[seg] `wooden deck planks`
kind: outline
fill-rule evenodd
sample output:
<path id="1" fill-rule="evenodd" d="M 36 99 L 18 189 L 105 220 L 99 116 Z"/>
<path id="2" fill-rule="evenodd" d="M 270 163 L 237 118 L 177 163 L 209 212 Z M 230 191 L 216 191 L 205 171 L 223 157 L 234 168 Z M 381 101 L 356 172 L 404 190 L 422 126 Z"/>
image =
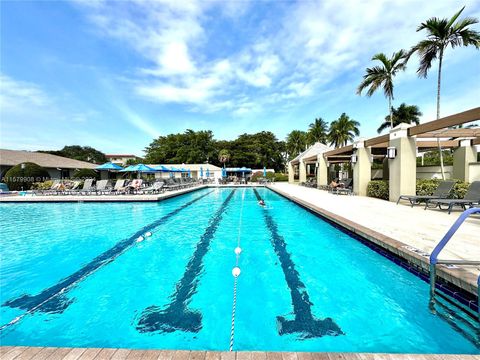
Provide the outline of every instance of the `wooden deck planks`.
<path id="1" fill-rule="evenodd" d="M 126 359 L 143 360 L 480 360 L 480 355 L 452 355 L 430 354 L 392 354 L 344 353 L 280 352 L 264 352 L 256 351 L 234 352 L 196 351 L 175 350 L 171 351 L 165 350 L 141 350 L 98 348 L 65 348 L 43 347 L 20 347 L 0 346 L 0 360 L 24 360 L 28 359 L 49 360 L 122 360 Z"/>

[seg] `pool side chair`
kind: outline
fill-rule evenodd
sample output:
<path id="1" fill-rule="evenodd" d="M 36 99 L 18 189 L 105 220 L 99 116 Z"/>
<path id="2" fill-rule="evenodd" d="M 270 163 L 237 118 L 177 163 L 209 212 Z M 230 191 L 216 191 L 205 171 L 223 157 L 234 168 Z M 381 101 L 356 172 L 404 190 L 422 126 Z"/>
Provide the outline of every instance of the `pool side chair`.
<path id="1" fill-rule="evenodd" d="M 476 205 L 480 205 L 480 181 L 473 181 L 470 185 L 463 199 L 437 199 L 427 200 L 425 205 L 425 209 L 430 208 L 434 208 L 438 207 L 442 210 L 448 210 L 448 214 L 450 214 L 454 206 L 458 206 L 465 210 L 467 206 L 470 208 Z M 446 208 L 442 208 L 442 206 L 446 206 Z"/>
<path id="2" fill-rule="evenodd" d="M 342 194 L 346 195 L 350 195 L 353 194 L 353 191 L 351 187 L 352 185 L 353 179 L 349 178 L 342 182 L 341 181 L 342 186 L 337 187 L 332 190 L 332 193 L 339 195 Z"/>
<path id="3" fill-rule="evenodd" d="M 152 186 L 145 188 L 141 189 L 138 193 L 145 194 L 152 194 L 159 193 L 163 192 L 164 188 L 164 182 L 162 181 L 156 181 Z"/>
<path id="4" fill-rule="evenodd" d="M 83 195 L 87 195 L 92 191 L 94 190 L 94 186 L 93 185 L 94 179 L 85 179 L 82 189 L 78 190 L 80 191 L 75 192 L 75 194 Z"/>
<path id="5" fill-rule="evenodd" d="M 142 189 L 143 181 L 143 179 L 134 179 L 127 187 L 127 193 L 134 194 L 138 191 Z"/>
<path id="6" fill-rule="evenodd" d="M 409 200 L 411 207 L 412 207 L 421 203 L 422 202 L 427 202 L 428 200 L 439 199 L 447 199 L 450 195 L 453 188 L 455 184 L 455 181 L 448 180 L 440 182 L 437 188 L 432 195 L 401 195 L 398 199 L 397 206 L 401 200 Z"/>
<path id="7" fill-rule="evenodd" d="M 110 191 L 108 188 L 109 182 L 109 180 L 101 180 L 97 181 L 94 191 L 96 195 L 102 194 L 106 193 Z"/>
<path id="8" fill-rule="evenodd" d="M 114 186 L 111 190 L 110 188 L 110 193 L 116 194 L 125 193 L 126 189 L 125 182 L 127 181 L 124 179 L 117 179 Z"/>
<path id="9" fill-rule="evenodd" d="M 79 187 L 81 183 L 81 181 L 77 181 L 79 180 L 75 181 L 68 187 L 64 189 L 61 193 L 61 195 L 69 195 L 78 190 Z"/>
<path id="10" fill-rule="evenodd" d="M 41 190 L 39 190 L 33 193 L 37 194 L 44 195 L 49 195 L 56 194 L 57 190 L 61 183 L 61 180 L 57 180 L 59 179 L 56 180 L 55 179 L 49 189 Z"/>

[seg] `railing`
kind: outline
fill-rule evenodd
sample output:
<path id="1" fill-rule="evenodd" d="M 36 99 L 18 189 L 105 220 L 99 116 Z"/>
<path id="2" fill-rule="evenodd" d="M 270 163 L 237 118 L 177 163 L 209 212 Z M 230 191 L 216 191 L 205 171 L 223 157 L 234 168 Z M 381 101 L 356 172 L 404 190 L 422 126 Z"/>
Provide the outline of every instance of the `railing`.
<path id="1" fill-rule="evenodd" d="M 451 238 L 466 219 L 473 214 L 480 213 L 480 208 L 470 208 L 462 213 L 434 249 L 430 256 L 430 306 L 433 310 L 435 303 L 436 269 L 436 264 L 451 265 L 462 265 L 466 266 L 473 265 L 480 265 L 480 261 L 470 260 L 439 260 L 438 257 L 440 253 L 444 248 Z M 477 281 L 478 286 L 477 290 L 478 294 L 478 318 L 480 322 L 480 275 Z"/>

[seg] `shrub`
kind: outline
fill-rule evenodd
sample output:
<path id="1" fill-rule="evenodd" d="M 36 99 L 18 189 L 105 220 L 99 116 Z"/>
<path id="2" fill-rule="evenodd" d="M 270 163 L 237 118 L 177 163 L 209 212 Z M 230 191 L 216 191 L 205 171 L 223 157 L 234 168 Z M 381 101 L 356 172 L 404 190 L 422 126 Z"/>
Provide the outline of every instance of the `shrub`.
<path id="1" fill-rule="evenodd" d="M 268 180 L 278 182 L 284 181 L 288 181 L 288 175 L 280 173 L 267 172 L 266 177 Z M 257 179 L 263 178 L 263 171 L 258 171 L 253 174 L 250 181 L 255 182 L 259 180 Z"/>
<path id="2" fill-rule="evenodd" d="M 28 163 L 19 164 L 13 167 L 6 172 L 4 177 L 4 181 L 8 186 L 10 190 L 29 190 L 33 183 L 43 181 L 50 178 L 50 176 L 46 169 L 34 163 Z"/>
<path id="3" fill-rule="evenodd" d="M 467 191 L 470 184 L 466 182 L 464 182 L 457 180 L 457 182 L 454 187 L 453 192 L 453 193 L 456 198 L 463 199 Z"/>
<path id="4" fill-rule="evenodd" d="M 416 184 L 416 195 L 432 195 L 434 191 L 435 191 L 439 184 L 439 180 L 437 179 L 417 179 Z"/>
<path id="5" fill-rule="evenodd" d="M 46 190 L 50 189 L 53 184 L 53 180 L 46 180 L 48 181 L 40 182 L 36 182 L 32 184 L 31 189 L 38 190 Z"/>
<path id="6" fill-rule="evenodd" d="M 441 180 L 437 179 L 417 179 L 416 184 L 416 195 L 432 195 L 438 186 Z M 459 180 L 453 180 L 456 182 L 453 191 L 453 197 L 462 199 L 467 191 L 470 183 L 463 182 Z"/>
<path id="7" fill-rule="evenodd" d="M 381 199 L 388 200 L 389 198 L 389 182 L 386 180 L 373 180 L 368 183 L 367 188 L 367 196 Z"/>
<path id="8" fill-rule="evenodd" d="M 91 179 L 93 178 L 98 180 L 99 178 L 100 180 L 100 173 L 92 169 L 79 169 L 73 174 L 73 178 L 78 179 Z"/>
<path id="9" fill-rule="evenodd" d="M 279 173 L 275 173 L 275 182 L 284 182 L 288 181 L 288 176 L 287 174 Z"/>

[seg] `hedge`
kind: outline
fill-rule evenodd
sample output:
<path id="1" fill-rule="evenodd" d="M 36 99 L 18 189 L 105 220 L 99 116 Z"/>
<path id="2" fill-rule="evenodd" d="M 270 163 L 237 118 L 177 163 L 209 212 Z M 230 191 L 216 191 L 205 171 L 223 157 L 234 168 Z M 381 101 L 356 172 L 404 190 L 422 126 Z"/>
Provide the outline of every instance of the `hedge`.
<path id="1" fill-rule="evenodd" d="M 367 196 L 381 199 L 388 200 L 389 198 L 389 184 L 388 180 L 373 180 L 368 183 L 367 188 Z"/>
<path id="2" fill-rule="evenodd" d="M 46 169 L 34 163 L 27 162 L 25 163 L 16 165 L 10 169 L 6 172 L 3 181 L 8 185 L 9 189 L 14 191 L 19 190 L 27 190 L 31 189 L 32 184 L 36 182 L 43 181 L 50 179 L 50 175 Z"/>
<path id="3" fill-rule="evenodd" d="M 271 181 L 274 180 L 275 182 L 288 181 L 288 175 L 287 175 L 280 173 L 267 172 L 266 174 L 266 178 Z M 257 179 L 264 178 L 263 173 L 263 171 L 258 171 L 253 174 L 250 181 L 255 182 L 259 180 Z"/>
<path id="4" fill-rule="evenodd" d="M 389 182 L 386 180 L 373 180 L 368 183 L 367 189 L 367 196 L 377 198 L 388 200 L 389 198 Z M 416 184 L 416 195 L 432 195 L 438 186 L 441 180 L 435 179 L 417 179 Z M 453 180 L 456 182 L 453 191 L 453 197 L 457 198 L 462 199 L 467 191 L 470 183 L 463 182 L 459 180 Z"/>

